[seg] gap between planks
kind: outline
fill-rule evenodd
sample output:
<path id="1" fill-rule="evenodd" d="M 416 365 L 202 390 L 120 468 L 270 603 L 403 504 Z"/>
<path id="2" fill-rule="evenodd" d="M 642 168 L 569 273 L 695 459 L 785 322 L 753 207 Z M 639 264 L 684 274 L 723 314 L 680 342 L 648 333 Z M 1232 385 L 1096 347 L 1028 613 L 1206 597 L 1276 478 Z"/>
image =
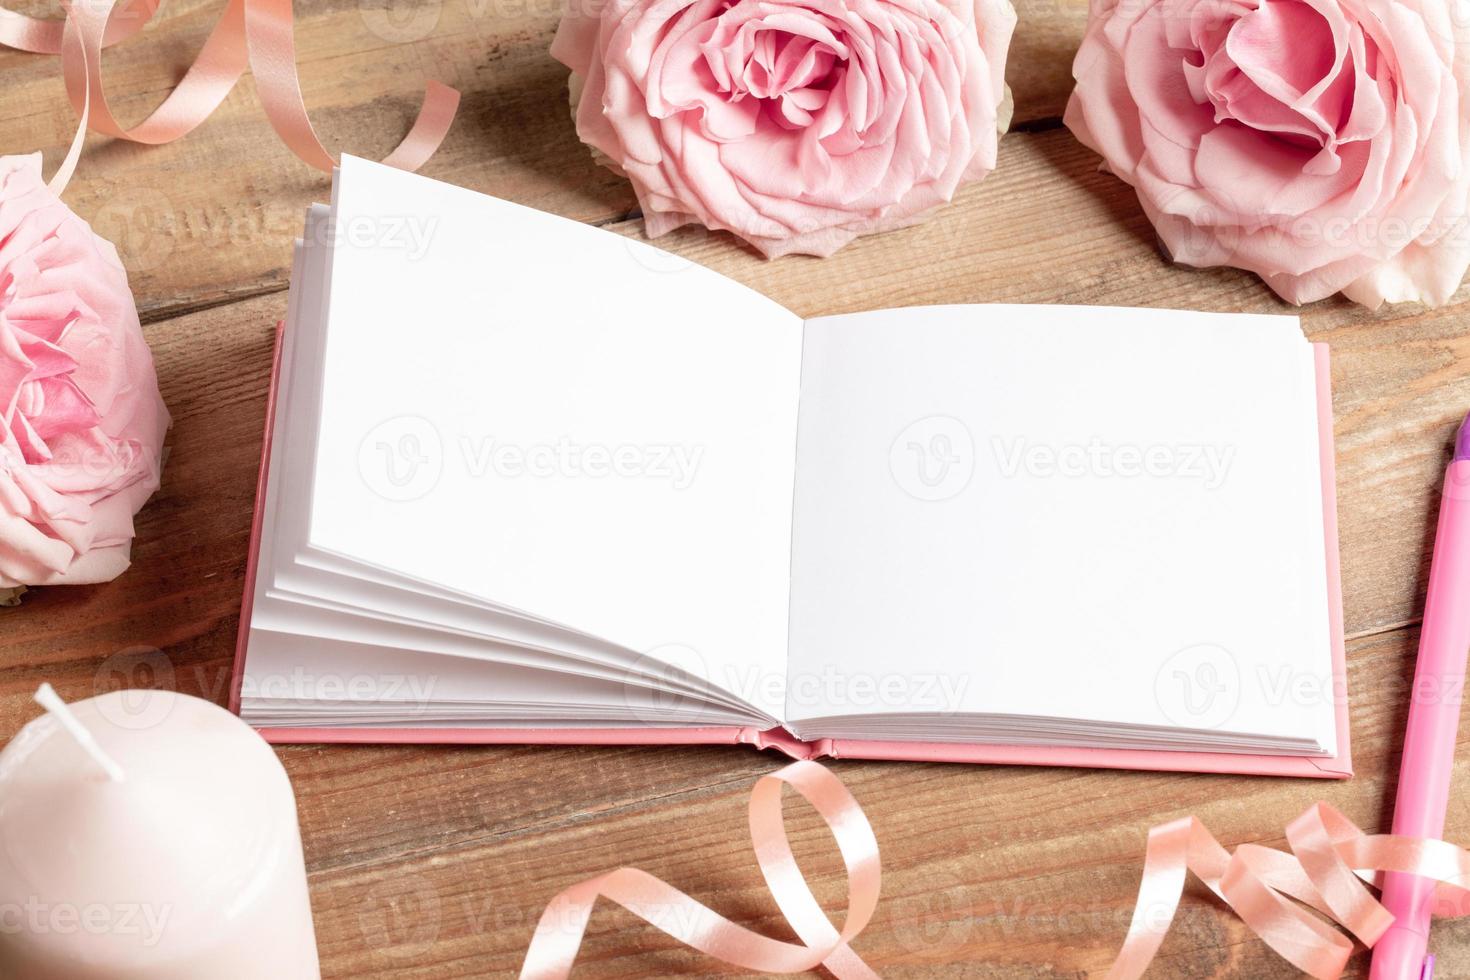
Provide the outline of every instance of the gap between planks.
<path id="1" fill-rule="evenodd" d="M 289 279 L 282 279 L 243 286 L 237 291 L 225 296 L 174 304 L 165 303 L 140 312 L 140 321 L 144 327 L 175 319 L 225 307 L 242 302 L 287 291 L 289 287 Z M 1048 116 L 1016 123 L 1007 132 L 1012 133 L 1040 134 L 1063 128 L 1062 118 L 1058 116 Z M 628 213 L 608 216 L 583 223 L 596 228 L 611 228 L 623 223 L 641 219 L 641 211 L 636 208 Z M 731 247 L 742 248 L 747 247 L 731 237 Z"/>

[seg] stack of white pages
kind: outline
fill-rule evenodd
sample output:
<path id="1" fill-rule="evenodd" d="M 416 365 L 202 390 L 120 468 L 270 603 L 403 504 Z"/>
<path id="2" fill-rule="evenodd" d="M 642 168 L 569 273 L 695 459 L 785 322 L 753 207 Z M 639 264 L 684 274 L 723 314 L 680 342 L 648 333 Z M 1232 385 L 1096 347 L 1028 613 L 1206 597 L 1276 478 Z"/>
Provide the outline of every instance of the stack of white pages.
<path id="1" fill-rule="evenodd" d="M 1325 348 L 1307 343 L 1294 317 L 1065 306 L 938 305 L 804 319 L 743 285 L 636 240 L 350 157 L 336 174 L 331 205 L 312 208 L 298 246 L 274 386 L 233 702 L 243 717 L 280 741 L 756 742 L 801 756 L 832 755 L 1340 775 L 1348 772 Z M 811 308 L 845 305 L 836 293 L 809 297 Z"/>

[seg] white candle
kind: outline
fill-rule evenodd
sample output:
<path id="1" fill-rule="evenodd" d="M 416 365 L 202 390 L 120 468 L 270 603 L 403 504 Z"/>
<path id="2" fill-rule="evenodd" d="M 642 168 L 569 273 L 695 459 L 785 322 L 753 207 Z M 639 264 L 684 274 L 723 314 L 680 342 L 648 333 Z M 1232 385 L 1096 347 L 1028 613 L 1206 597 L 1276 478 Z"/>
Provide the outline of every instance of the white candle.
<path id="1" fill-rule="evenodd" d="M 170 692 L 119 691 L 67 706 L 46 698 L 47 713 L 32 721 L 0 753 L 0 977 L 50 980 L 316 980 L 320 976 L 294 797 L 288 778 L 273 750 L 236 716 L 206 701 Z"/>

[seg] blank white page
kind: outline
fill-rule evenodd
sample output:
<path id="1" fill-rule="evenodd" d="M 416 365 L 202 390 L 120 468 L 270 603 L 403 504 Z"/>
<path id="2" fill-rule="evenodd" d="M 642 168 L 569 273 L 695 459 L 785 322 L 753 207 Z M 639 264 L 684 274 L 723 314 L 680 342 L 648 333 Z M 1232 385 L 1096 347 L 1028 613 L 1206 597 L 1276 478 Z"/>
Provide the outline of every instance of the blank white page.
<path id="1" fill-rule="evenodd" d="M 794 539 L 788 719 L 920 711 L 1008 714 L 1317 739 L 1330 752 L 1335 747 L 1313 358 L 1295 319 L 1104 308 L 973 306 L 902 309 L 814 320 L 806 325 Z"/>
<path id="2" fill-rule="evenodd" d="M 345 157 L 338 177 L 320 430 L 310 532 L 310 544 L 566 626 L 692 670 L 775 717 L 783 697 L 801 322 L 785 309 L 735 282 L 621 236 L 360 160 Z"/>

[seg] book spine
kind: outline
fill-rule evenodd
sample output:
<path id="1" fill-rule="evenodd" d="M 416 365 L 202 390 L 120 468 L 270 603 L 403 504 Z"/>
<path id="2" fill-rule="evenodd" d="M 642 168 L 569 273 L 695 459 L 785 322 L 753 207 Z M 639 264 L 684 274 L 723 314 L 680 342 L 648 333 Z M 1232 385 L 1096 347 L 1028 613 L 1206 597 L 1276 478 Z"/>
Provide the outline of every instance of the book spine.
<path id="1" fill-rule="evenodd" d="M 247 557 L 240 616 L 238 621 L 234 660 L 227 706 L 232 713 L 240 714 L 243 678 L 250 624 L 253 607 L 269 475 L 269 464 L 280 375 L 285 326 L 285 321 L 277 321 L 274 331 L 271 375 L 267 395 L 261 456 Z"/>
<path id="2" fill-rule="evenodd" d="M 834 757 L 832 740 L 828 738 L 820 739 L 814 742 L 806 742 L 799 739 L 783 728 L 778 727 L 766 730 L 750 727 L 741 729 L 739 743 L 750 744 L 761 750 L 774 750 L 794 759 L 802 761 Z"/>

